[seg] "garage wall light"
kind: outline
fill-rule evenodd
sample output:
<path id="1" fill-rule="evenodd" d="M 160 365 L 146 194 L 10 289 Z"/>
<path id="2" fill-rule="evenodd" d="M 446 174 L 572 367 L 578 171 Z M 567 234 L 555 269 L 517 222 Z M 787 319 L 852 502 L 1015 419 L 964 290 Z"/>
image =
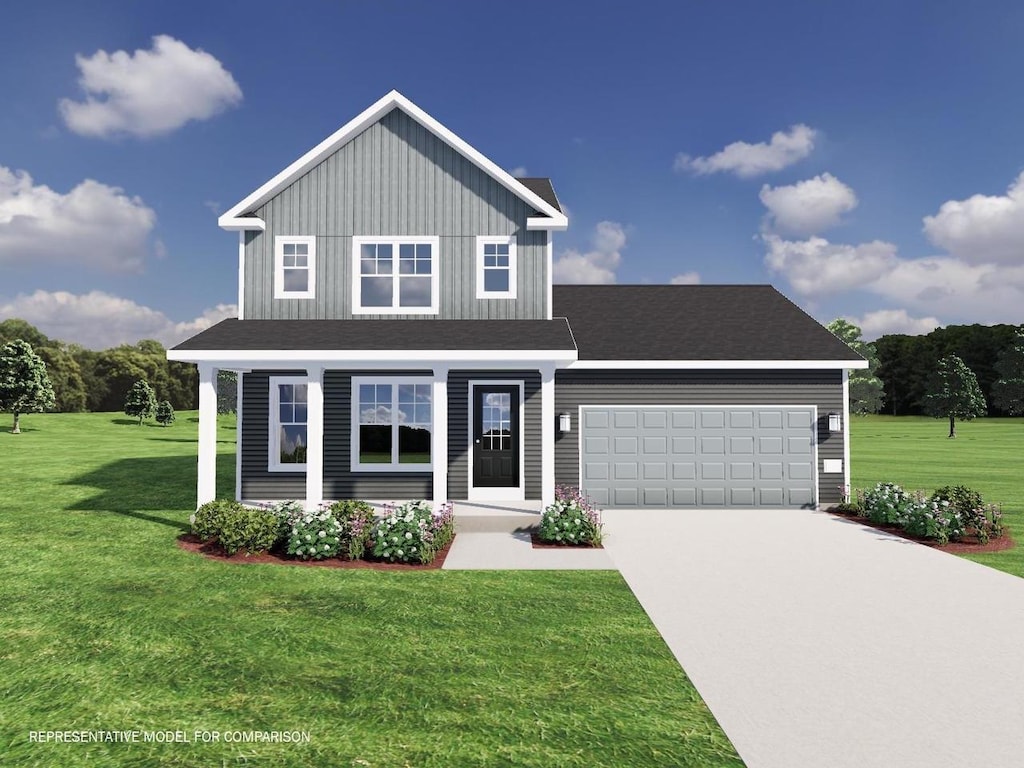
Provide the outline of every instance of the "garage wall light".
<path id="1" fill-rule="evenodd" d="M 840 413 L 830 413 L 828 416 L 828 424 L 829 432 L 834 433 L 842 432 L 842 418 Z"/>
<path id="2" fill-rule="evenodd" d="M 571 432 L 571 418 L 569 412 L 562 412 L 559 416 L 559 431 L 562 433 L 567 433 Z"/>

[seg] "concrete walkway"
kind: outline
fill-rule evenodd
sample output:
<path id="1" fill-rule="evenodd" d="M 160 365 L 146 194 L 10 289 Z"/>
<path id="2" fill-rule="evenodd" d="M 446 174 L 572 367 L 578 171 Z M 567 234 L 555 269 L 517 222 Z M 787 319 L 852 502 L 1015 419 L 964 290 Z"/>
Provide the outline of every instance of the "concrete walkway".
<path id="1" fill-rule="evenodd" d="M 749 510 L 613 510 L 604 512 L 607 551 L 749 768 L 947 768 L 1024 766 L 1024 580 L 820 512 Z"/>
<path id="2" fill-rule="evenodd" d="M 443 564 L 442 569 L 481 570 L 614 570 L 615 566 L 606 550 L 589 548 L 550 548 L 534 549 L 528 533 L 459 532 Z"/>

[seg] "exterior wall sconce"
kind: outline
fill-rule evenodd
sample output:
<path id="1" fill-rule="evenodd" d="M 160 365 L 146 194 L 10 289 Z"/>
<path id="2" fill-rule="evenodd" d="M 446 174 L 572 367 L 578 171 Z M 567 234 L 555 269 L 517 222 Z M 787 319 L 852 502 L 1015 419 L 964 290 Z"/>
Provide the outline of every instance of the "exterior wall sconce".
<path id="1" fill-rule="evenodd" d="M 562 433 L 567 433 L 571 432 L 571 415 L 567 412 L 562 412 L 559 416 L 559 431 Z"/>
<path id="2" fill-rule="evenodd" d="M 842 432 L 842 418 L 840 413 L 830 413 L 828 416 L 828 424 L 829 432 L 834 433 Z"/>

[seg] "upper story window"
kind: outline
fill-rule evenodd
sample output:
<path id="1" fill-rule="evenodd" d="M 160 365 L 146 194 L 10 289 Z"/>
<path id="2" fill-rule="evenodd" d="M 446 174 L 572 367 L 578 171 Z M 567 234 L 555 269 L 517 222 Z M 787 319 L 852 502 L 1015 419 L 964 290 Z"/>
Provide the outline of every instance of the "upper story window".
<path id="1" fill-rule="evenodd" d="M 381 313 L 386 314 L 438 314 L 439 237 L 368 237 L 353 237 L 353 314 Z"/>
<path id="2" fill-rule="evenodd" d="M 316 238 L 312 236 L 276 236 L 275 241 L 275 270 L 274 297 L 279 299 L 284 298 L 314 298 L 316 243 Z"/>
<path id="3" fill-rule="evenodd" d="M 516 239 L 514 235 L 510 237 L 477 237 L 476 298 L 516 298 Z"/>

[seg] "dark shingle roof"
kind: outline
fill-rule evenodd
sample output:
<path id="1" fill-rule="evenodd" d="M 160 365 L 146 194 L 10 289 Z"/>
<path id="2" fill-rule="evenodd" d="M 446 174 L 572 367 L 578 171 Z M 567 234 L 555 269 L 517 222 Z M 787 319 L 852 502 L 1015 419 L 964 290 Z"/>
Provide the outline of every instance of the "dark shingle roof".
<path id="1" fill-rule="evenodd" d="M 576 350 L 566 320 L 406 320 L 240 320 L 232 318 L 219 323 L 174 347 L 178 350 L 430 350 Z"/>
<path id="2" fill-rule="evenodd" d="M 558 285 L 553 286 L 553 315 L 568 318 L 582 360 L 837 360 L 859 360 L 859 356 L 774 288 L 766 285 Z"/>
<path id="3" fill-rule="evenodd" d="M 563 212 L 550 180 L 549 178 L 539 177 L 517 177 L 516 180 L 535 194 L 551 205 L 560 212 Z"/>

